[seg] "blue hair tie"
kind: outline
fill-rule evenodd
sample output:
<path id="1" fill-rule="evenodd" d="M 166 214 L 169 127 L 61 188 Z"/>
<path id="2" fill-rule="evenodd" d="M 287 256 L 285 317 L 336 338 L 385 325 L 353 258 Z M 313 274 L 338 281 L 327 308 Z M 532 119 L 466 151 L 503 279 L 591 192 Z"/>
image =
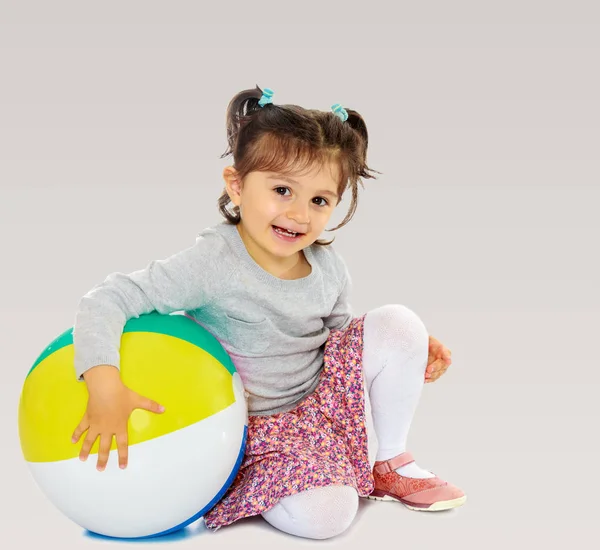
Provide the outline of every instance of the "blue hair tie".
<path id="1" fill-rule="evenodd" d="M 337 103 L 332 106 L 331 109 L 334 114 L 339 117 L 342 122 L 344 122 L 348 119 L 348 115 L 347 111 L 343 108 L 341 104 Z"/>
<path id="2" fill-rule="evenodd" d="M 263 94 L 258 103 L 260 107 L 264 107 L 265 105 L 269 103 L 273 103 L 272 98 L 273 94 L 274 94 L 273 90 L 269 89 L 270 88 L 266 88 L 263 90 Z"/>
<path id="3" fill-rule="evenodd" d="M 274 93 L 273 89 L 265 88 L 261 97 L 258 103 L 259 107 L 264 107 L 266 104 L 273 103 L 272 98 Z M 348 115 L 347 111 L 343 108 L 341 104 L 337 103 L 331 107 L 332 112 L 339 117 L 342 122 L 344 122 L 348 119 Z"/>

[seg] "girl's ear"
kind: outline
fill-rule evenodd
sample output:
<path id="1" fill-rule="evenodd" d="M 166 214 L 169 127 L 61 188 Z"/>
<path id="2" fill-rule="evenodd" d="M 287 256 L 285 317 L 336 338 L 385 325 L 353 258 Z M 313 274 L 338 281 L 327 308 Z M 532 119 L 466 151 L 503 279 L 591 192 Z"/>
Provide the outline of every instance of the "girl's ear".
<path id="1" fill-rule="evenodd" d="M 231 201 L 235 206 L 239 206 L 241 201 L 241 193 L 242 189 L 241 185 L 241 181 L 236 170 L 231 166 L 224 168 L 223 175 L 226 191 Z"/>

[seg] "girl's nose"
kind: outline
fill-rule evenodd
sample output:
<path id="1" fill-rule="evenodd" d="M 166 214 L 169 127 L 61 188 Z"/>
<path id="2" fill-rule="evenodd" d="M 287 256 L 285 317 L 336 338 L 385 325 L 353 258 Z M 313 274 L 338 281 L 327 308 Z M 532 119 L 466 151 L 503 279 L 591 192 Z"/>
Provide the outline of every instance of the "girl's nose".
<path id="1" fill-rule="evenodd" d="M 299 207 L 299 205 L 294 205 L 294 207 L 289 209 L 286 214 L 287 218 L 294 221 L 295 223 L 305 225 L 309 223 L 310 221 L 308 214 L 308 207 Z"/>

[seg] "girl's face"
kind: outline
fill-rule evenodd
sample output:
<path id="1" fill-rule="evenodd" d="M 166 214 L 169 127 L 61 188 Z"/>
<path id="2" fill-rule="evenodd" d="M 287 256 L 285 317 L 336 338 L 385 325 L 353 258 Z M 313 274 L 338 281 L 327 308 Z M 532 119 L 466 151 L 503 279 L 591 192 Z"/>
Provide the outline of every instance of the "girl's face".
<path id="1" fill-rule="evenodd" d="M 298 252 L 319 238 L 329 220 L 338 201 L 336 178 L 336 167 L 325 164 L 323 168 L 317 167 L 302 175 L 286 176 L 270 172 L 251 172 L 241 184 L 233 167 L 227 167 L 224 171 L 224 177 L 228 194 L 233 204 L 240 207 L 241 221 L 237 228 L 249 252 L 259 264 L 269 266 L 291 267 L 298 262 Z"/>

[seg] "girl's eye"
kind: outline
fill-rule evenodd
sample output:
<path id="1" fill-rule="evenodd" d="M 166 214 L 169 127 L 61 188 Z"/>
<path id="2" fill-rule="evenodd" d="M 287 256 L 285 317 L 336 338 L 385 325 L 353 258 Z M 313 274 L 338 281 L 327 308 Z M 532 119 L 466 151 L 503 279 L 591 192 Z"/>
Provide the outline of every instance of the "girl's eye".
<path id="1" fill-rule="evenodd" d="M 281 196 L 285 196 L 285 192 L 290 190 L 289 188 L 281 186 L 274 188 L 274 191 Z M 315 197 L 314 201 L 323 201 L 320 203 L 314 203 L 321 207 L 326 206 L 329 204 L 327 200 L 322 197 Z"/>

